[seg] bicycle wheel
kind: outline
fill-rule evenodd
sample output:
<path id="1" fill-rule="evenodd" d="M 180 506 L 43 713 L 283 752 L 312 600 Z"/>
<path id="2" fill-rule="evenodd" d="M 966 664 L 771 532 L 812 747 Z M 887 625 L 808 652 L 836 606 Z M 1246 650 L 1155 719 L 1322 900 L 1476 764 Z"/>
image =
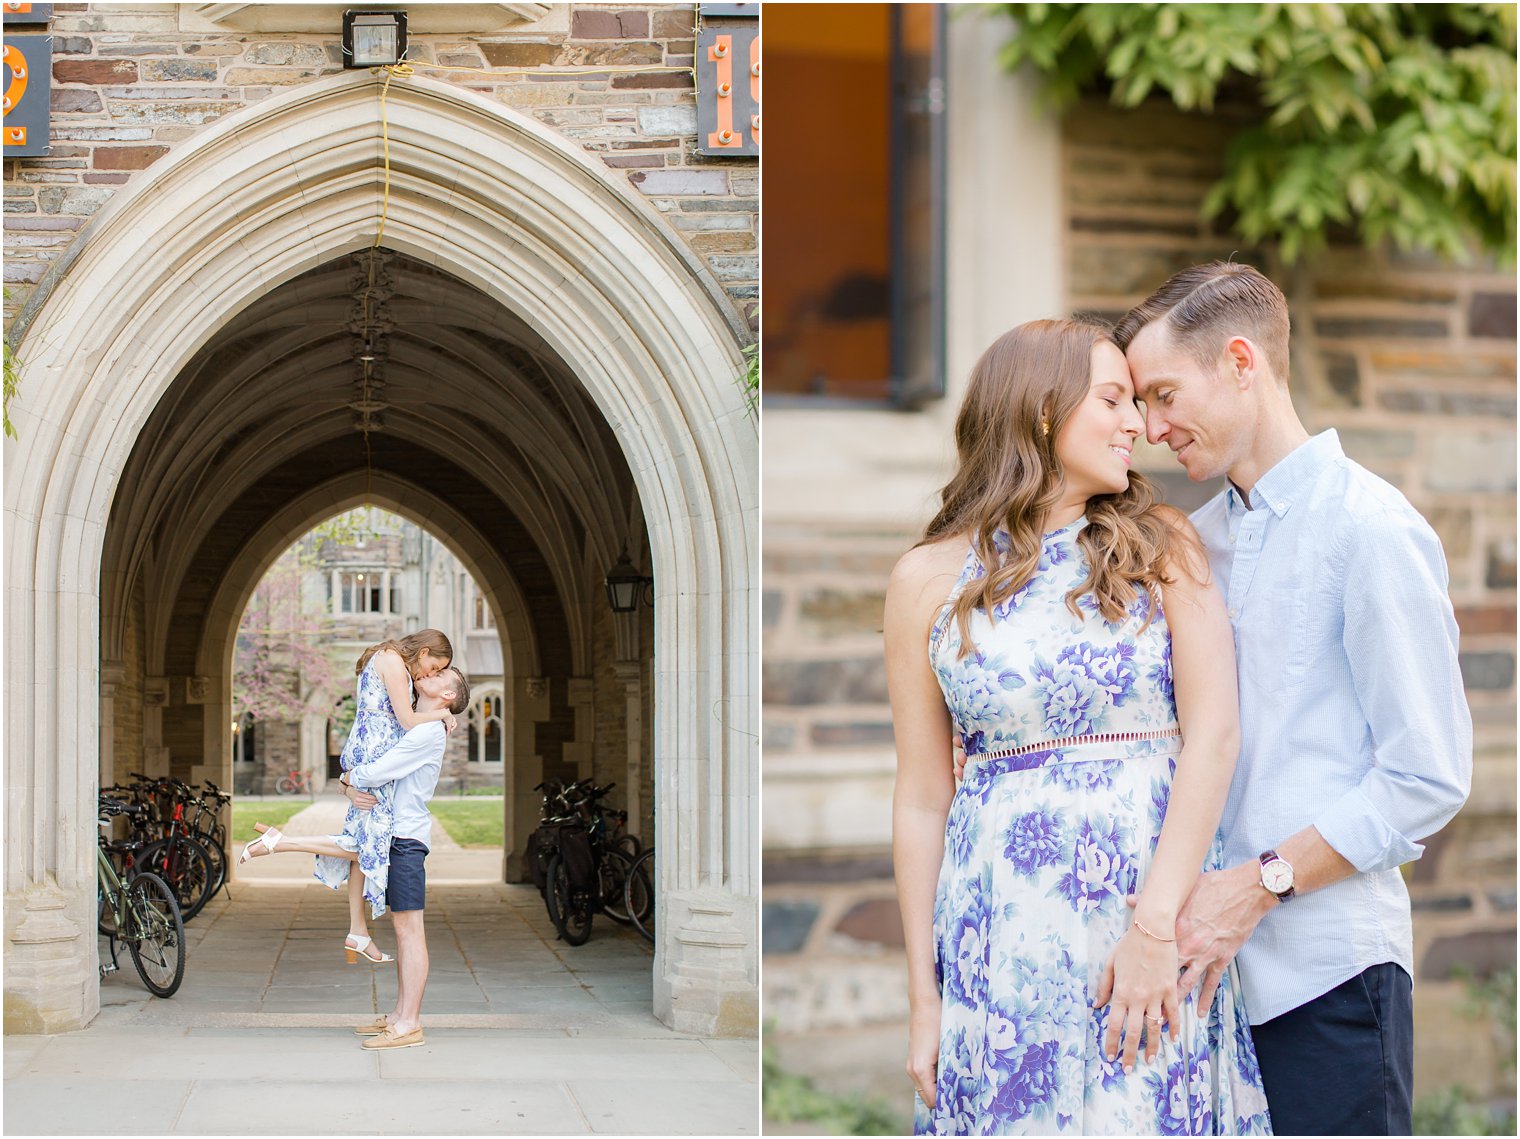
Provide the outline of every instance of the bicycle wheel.
<path id="1" fill-rule="evenodd" d="M 586 892 L 573 889 L 569 879 L 569 873 L 561 857 L 556 853 L 550 864 L 548 871 L 547 905 L 550 918 L 559 934 L 569 945 L 576 946 L 584 944 L 589 938 L 592 922 L 590 899 Z"/>
<path id="2" fill-rule="evenodd" d="M 208 899 L 226 884 L 229 872 L 225 848 L 213 838 L 205 834 L 194 836 L 207 855 L 211 870 L 211 884 L 208 894 Z"/>
<path id="3" fill-rule="evenodd" d="M 637 858 L 629 869 L 625 882 L 625 907 L 634 925 L 643 936 L 651 942 L 655 940 L 654 928 L 655 924 L 654 850 L 652 846 Z"/>
<path id="4" fill-rule="evenodd" d="M 617 837 L 615 846 L 624 853 L 631 861 L 637 858 L 642 852 L 642 845 L 640 839 L 635 835 L 626 833 Z"/>
<path id="5" fill-rule="evenodd" d="M 601 892 L 601 906 L 608 917 L 620 924 L 627 925 L 631 920 L 625 905 L 625 888 L 627 875 L 633 860 L 619 849 L 608 849 L 603 851 L 597 867 Z"/>
<path id="6" fill-rule="evenodd" d="M 127 884 L 126 921 L 129 927 L 119 935 L 127 945 L 135 967 L 146 988 L 157 997 L 166 998 L 174 994 L 182 983 L 185 962 L 183 921 L 178 905 L 170 888 L 152 873 L 140 873 Z"/>
<path id="7" fill-rule="evenodd" d="M 174 838 L 172 849 L 164 839 L 151 844 L 142 851 L 137 865 L 158 876 L 172 891 L 185 921 L 192 919 L 211 897 L 213 888 L 213 873 L 210 860 L 204 847 L 185 835 Z"/>
<path id="8" fill-rule="evenodd" d="M 297 785 L 294 779 L 289 775 L 281 777 L 276 784 L 276 791 L 280 794 L 294 794 L 297 789 Z"/>

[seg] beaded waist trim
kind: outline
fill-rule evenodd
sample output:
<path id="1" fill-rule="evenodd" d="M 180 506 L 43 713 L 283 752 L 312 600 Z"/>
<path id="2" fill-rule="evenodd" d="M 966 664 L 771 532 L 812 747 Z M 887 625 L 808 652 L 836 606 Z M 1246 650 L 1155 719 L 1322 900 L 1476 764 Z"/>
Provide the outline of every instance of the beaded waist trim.
<path id="1" fill-rule="evenodd" d="M 1180 737 L 1180 726 L 1174 725 L 1169 728 L 1145 732 L 1127 732 L 1096 734 L 1055 740 L 1039 741 L 1013 748 L 983 753 L 968 757 L 969 761 L 982 762 L 1012 757 L 1042 751 L 1047 751 L 1098 744 L 1145 741 Z"/>
<path id="2" fill-rule="evenodd" d="M 1181 736 L 1180 727 L 1173 727 L 1157 731 L 1098 734 L 1036 743 L 968 757 L 963 781 L 968 784 L 1007 773 L 1030 770 L 1054 765 L 1110 758 L 1120 761 L 1174 753 Z M 1094 745 L 1108 745 L 1127 744 L 1126 756 L 1116 757 L 1092 754 Z"/>

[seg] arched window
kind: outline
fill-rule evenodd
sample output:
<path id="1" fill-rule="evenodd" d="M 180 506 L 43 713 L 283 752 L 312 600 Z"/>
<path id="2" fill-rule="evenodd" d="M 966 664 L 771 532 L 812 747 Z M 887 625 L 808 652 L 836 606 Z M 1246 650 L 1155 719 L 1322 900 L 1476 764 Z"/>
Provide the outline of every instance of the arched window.
<path id="1" fill-rule="evenodd" d="M 248 712 L 244 712 L 233 725 L 233 759 L 235 763 L 254 763 L 256 756 L 256 729 L 254 717 Z"/>
<path id="2" fill-rule="evenodd" d="M 503 702 L 501 693 L 491 692 L 483 694 L 475 700 L 469 710 L 467 719 L 470 762 L 481 763 L 499 763 L 503 762 L 504 748 Z"/>

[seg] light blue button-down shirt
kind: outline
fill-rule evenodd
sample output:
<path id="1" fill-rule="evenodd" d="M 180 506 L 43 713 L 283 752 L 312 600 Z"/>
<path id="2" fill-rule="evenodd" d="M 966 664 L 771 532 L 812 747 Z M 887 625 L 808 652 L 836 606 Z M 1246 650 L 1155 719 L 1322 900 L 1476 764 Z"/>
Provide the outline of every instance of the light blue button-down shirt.
<path id="1" fill-rule="evenodd" d="M 393 838 L 413 838 L 431 847 L 432 819 L 427 806 L 438 783 L 448 733 L 440 721 L 429 721 L 417 725 L 407 732 L 389 750 L 373 760 L 355 766 L 348 773 L 350 785 L 363 790 L 372 790 L 387 783 L 393 783 L 392 804 L 394 815 Z"/>
<path id="2" fill-rule="evenodd" d="M 1448 568 L 1436 533 L 1397 490 L 1345 456 L 1333 429 L 1308 440 L 1268 471 L 1251 491 L 1251 507 L 1230 487 L 1193 514 L 1236 634 L 1242 746 L 1221 824 L 1228 865 L 1252 860 L 1309 825 L 1360 872 L 1329 887 L 1291 898 L 1267 914 L 1238 956 L 1250 1021 L 1258 1024 L 1296 1008 L 1376 964 L 1394 961 L 1413 976 L 1411 917 L 1407 892 L 1398 867 L 1423 853 L 1417 840 L 1438 830 L 1458 812 L 1471 787 L 1472 729 L 1457 658 L 1458 634 L 1448 594 Z"/>

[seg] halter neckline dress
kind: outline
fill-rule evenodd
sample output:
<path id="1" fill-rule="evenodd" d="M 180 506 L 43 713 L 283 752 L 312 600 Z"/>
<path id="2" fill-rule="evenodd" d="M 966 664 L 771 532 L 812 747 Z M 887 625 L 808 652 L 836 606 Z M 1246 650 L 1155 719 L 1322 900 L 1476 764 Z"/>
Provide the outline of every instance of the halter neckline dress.
<path id="1" fill-rule="evenodd" d="M 1139 1061 L 1130 1075 L 1100 1050 L 1109 1010 L 1091 1007 L 1103 966 L 1132 918 L 1124 898 L 1142 887 L 1161 831 L 1180 745 L 1172 685 L 1170 632 L 1160 607 L 1145 626 L 1151 596 L 1141 587 L 1121 622 L 1105 621 L 1090 593 L 1081 595 L 1074 615 L 1065 599 L 1089 575 L 1086 554 L 1076 540 L 1087 519 L 1044 535 L 1034 576 L 991 614 L 974 610 L 969 624 L 973 649 L 966 654 L 949 604 L 985 571 L 974 548 L 930 632 L 929 656 L 969 762 L 950 809 L 932 922 L 942 997 L 942 1026 L 935 1108 L 916 1102 L 915 1130 L 921 1134 L 1264 1134 L 1270 1131 L 1265 1097 L 1233 966 L 1206 1019 L 1200 1021 L 1191 996 L 1184 1009 L 1179 1043 L 1163 1038 L 1156 1062 Z M 1217 836 L 1205 866 L 1217 869 L 1221 856 Z M 1005 556 L 1012 545 L 1001 531 L 993 540 Z"/>

